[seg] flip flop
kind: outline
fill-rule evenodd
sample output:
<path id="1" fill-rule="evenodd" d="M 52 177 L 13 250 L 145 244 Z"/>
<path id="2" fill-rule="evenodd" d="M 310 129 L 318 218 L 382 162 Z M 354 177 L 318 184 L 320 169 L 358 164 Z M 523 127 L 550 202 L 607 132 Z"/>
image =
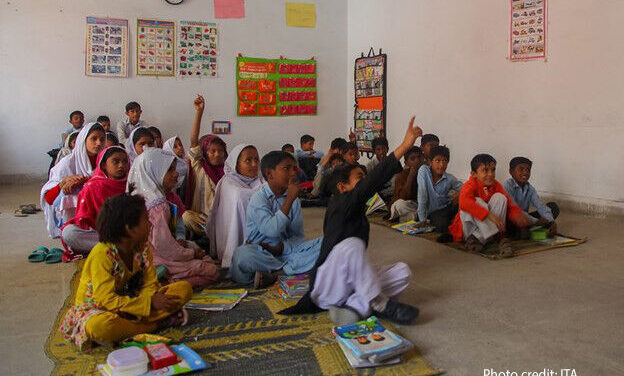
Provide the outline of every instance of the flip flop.
<path id="1" fill-rule="evenodd" d="M 39 263 L 45 261 L 46 258 L 49 252 L 49 250 L 45 247 L 41 246 L 36 249 L 32 251 L 30 255 L 28 257 L 28 261 L 32 263 Z"/>
<path id="2" fill-rule="evenodd" d="M 27 204 L 25 205 L 20 205 L 19 208 L 20 211 L 25 214 L 35 214 L 37 213 L 36 206 L 32 204 Z"/>
<path id="3" fill-rule="evenodd" d="M 51 248 L 44 260 L 46 264 L 54 264 L 62 262 L 62 258 L 63 252 L 61 249 L 57 248 Z"/>

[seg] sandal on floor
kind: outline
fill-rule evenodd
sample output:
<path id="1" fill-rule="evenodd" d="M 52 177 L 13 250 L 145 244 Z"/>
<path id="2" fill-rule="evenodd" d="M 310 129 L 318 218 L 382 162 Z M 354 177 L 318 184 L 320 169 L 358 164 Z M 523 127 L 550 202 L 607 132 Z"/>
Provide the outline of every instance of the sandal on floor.
<path id="1" fill-rule="evenodd" d="M 28 215 L 21 210 L 19 209 L 18 209 L 14 211 L 14 216 L 17 217 L 27 217 Z"/>
<path id="2" fill-rule="evenodd" d="M 37 213 L 37 209 L 36 205 L 32 204 L 28 204 L 24 205 L 20 205 L 19 208 L 20 211 L 25 214 L 35 214 Z"/>
<path id="3" fill-rule="evenodd" d="M 44 260 L 46 264 L 54 264 L 62 262 L 62 258 L 63 252 L 61 249 L 57 248 L 51 248 L 49 252 L 46 256 Z"/>
<path id="4" fill-rule="evenodd" d="M 37 263 L 44 262 L 49 252 L 49 250 L 45 247 L 41 246 L 36 249 L 32 251 L 30 255 L 28 257 L 28 261 L 32 263 Z"/>

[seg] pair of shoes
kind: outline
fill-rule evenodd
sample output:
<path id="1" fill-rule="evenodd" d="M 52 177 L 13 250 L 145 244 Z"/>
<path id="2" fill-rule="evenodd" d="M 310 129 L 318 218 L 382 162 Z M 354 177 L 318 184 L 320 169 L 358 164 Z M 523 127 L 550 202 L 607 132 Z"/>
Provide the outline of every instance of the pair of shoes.
<path id="1" fill-rule="evenodd" d="M 60 263 L 62 260 L 63 251 L 58 248 L 53 248 L 49 249 L 43 246 L 39 246 L 34 250 L 31 253 L 28 257 L 28 261 L 32 263 L 39 263 L 44 262 L 47 264 L 53 264 Z"/>
<path id="2" fill-rule="evenodd" d="M 397 302 L 393 300 L 388 300 L 386 307 L 383 312 L 373 311 L 376 316 L 387 319 L 395 323 L 402 325 L 406 325 L 411 323 L 417 318 L 419 314 L 419 310 L 415 307 L 408 304 Z"/>
<path id="3" fill-rule="evenodd" d="M 483 249 L 483 245 L 474 235 L 470 235 L 467 239 L 465 243 L 465 248 L 468 252 L 473 253 L 478 253 L 482 251 Z"/>
<path id="4" fill-rule="evenodd" d="M 340 306 L 329 306 L 329 316 L 331 321 L 335 324 L 339 326 L 351 324 L 356 322 L 360 320 L 361 318 L 357 312 L 346 306 L 338 307 Z"/>
<path id="5" fill-rule="evenodd" d="M 508 238 L 501 238 L 499 242 L 499 248 L 498 255 L 502 258 L 506 258 L 513 257 L 514 255 L 514 251 Z"/>
<path id="6" fill-rule="evenodd" d="M 277 277 L 273 275 L 270 273 L 266 273 L 258 271 L 255 273 L 254 280 L 254 289 L 263 289 L 271 285 L 276 281 Z"/>

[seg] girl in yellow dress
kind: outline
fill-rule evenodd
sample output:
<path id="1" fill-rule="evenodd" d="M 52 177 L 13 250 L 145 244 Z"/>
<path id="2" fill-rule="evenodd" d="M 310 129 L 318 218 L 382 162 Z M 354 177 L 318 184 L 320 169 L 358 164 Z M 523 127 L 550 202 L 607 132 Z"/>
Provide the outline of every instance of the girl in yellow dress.
<path id="1" fill-rule="evenodd" d="M 170 326 L 185 325 L 187 316 L 182 306 L 192 297 L 192 287 L 187 281 L 180 281 L 161 287 L 158 282 L 151 249 L 148 240 L 150 225 L 144 199 L 140 196 L 123 194 L 108 199 L 102 206 L 96 225 L 100 242 L 92 249 L 83 266 L 74 306 L 69 309 L 60 328 L 66 340 L 74 342 L 80 349 L 88 348 L 92 340 L 101 343 L 117 342 L 137 334 L 150 332 Z"/>

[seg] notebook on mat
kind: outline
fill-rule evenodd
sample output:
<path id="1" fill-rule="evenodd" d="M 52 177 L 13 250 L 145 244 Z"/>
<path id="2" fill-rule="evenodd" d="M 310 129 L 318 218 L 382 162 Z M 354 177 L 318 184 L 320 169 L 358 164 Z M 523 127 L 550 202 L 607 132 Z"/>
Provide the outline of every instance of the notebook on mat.
<path id="1" fill-rule="evenodd" d="M 211 311 L 217 311 L 230 310 L 237 304 L 247 295 L 247 291 L 244 289 L 216 290 L 206 289 L 198 293 L 194 294 L 190 301 L 184 305 L 186 308 L 195 309 L 199 309 Z"/>

